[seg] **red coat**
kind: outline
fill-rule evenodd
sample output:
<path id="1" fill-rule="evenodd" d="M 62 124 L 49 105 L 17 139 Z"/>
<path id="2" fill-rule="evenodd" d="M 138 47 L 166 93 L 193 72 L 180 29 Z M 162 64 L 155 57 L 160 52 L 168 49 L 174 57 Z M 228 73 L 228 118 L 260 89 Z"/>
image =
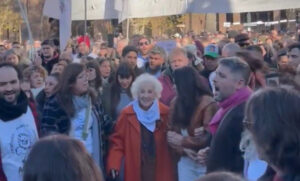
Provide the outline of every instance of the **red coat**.
<path id="1" fill-rule="evenodd" d="M 141 181 L 141 141 L 140 124 L 136 117 L 135 113 L 132 106 L 127 106 L 122 112 L 116 124 L 114 132 L 110 138 L 110 147 L 108 155 L 107 166 L 107 171 L 112 170 L 110 169 L 120 170 L 121 161 L 124 156 L 125 160 L 125 181 Z M 156 152 L 156 171 L 155 169 L 156 177 L 156 181 L 174 181 L 174 174 L 172 168 L 172 163 L 166 138 L 168 120 L 168 116 L 169 110 L 166 106 L 159 102 L 160 116 L 162 121 L 158 123 L 154 132 Z"/>

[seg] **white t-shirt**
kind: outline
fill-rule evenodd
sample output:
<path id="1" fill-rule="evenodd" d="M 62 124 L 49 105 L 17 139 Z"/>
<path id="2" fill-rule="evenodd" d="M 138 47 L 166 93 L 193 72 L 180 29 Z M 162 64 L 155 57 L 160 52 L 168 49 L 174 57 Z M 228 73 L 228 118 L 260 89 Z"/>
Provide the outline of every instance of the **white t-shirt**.
<path id="1" fill-rule="evenodd" d="M 206 174 L 206 166 L 198 163 L 187 156 L 181 156 L 179 161 L 177 164 L 178 168 L 178 180 L 181 181 L 191 181 L 196 180 Z M 188 136 L 188 132 L 187 129 L 182 129 L 181 131 L 181 135 L 184 136 Z"/>
<path id="2" fill-rule="evenodd" d="M 3 170 L 5 174 L 8 181 L 22 181 L 23 169 L 24 164 L 27 157 L 33 145 L 38 139 L 38 135 L 36 127 L 34 118 L 30 108 L 28 107 L 26 113 L 22 115 L 18 118 L 14 120 L 5 122 L 0 119 L 0 144 L 2 164 Z"/>
<path id="3" fill-rule="evenodd" d="M 73 63 L 80 63 L 81 62 L 81 58 L 78 57 L 78 54 L 75 54 L 73 57 Z"/>
<path id="4" fill-rule="evenodd" d="M 138 57 L 137 60 L 137 67 L 140 68 L 144 67 L 146 62 L 144 58 L 140 57 Z"/>
<path id="5" fill-rule="evenodd" d="M 87 56 L 94 58 L 94 59 L 98 58 L 98 55 L 93 53 L 91 53 Z"/>

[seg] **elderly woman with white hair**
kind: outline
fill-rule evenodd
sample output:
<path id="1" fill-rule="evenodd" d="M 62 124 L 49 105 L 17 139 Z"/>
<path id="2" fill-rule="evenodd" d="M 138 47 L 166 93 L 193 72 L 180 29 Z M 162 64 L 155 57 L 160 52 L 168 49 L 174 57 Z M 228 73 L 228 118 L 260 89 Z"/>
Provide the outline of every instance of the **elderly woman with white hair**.
<path id="1" fill-rule="evenodd" d="M 162 86 L 158 80 L 153 76 L 149 74 L 142 74 L 134 81 L 131 90 L 133 96 L 135 100 L 128 106 L 123 109 L 119 117 L 114 130 L 110 138 L 110 145 L 107 162 L 107 171 L 109 176 L 113 179 L 118 178 L 122 160 L 124 158 L 124 180 L 127 181 L 174 181 L 174 174 L 171 161 L 171 156 L 169 152 L 166 136 L 168 121 L 169 108 L 158 101 L 161 94 Z"/>

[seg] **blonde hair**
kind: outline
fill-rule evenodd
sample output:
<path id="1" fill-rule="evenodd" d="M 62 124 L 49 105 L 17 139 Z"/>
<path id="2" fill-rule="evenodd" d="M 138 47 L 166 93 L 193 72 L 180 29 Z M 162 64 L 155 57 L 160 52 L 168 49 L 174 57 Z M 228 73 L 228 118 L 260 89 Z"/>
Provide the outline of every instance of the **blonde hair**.
<path id="1" fill-rule="evenodd" d="M 35 72 L 37 72 L 41 74 L 45 81 L 45 77 L 46 78 L 48 74 L 46 70 L 46 69 L 41 66 L 33 65 L 30 66 L 24 69 L 23 74 L 23 78 L 26 80 L 30 80 L 31 75 Z"/>

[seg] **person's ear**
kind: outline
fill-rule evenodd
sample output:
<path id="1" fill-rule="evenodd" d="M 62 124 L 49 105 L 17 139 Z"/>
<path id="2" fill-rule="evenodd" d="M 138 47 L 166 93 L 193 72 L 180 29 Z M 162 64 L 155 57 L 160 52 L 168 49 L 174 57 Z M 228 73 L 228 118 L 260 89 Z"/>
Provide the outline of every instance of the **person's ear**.
<path id="1" fill-rule="evenodd" d="M 237 88 L 236 86 L 237 90 L 238 90 L 244 87 L 246 87 L 244 86 L 248 84 L 244 81 L 246 80 L 243 80 L 241 77 L 237 82 L 236 84 Z"/>

